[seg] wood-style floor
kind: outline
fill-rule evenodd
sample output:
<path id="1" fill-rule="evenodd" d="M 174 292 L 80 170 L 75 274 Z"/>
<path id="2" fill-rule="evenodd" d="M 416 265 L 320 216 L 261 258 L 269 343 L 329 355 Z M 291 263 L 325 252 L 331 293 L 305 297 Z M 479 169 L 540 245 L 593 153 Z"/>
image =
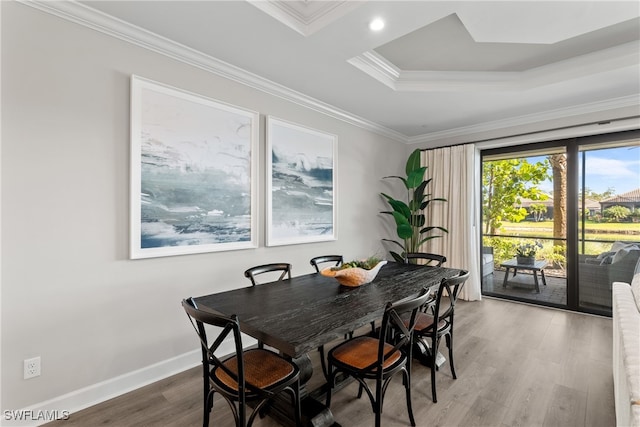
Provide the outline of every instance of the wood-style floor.
<path id="1" fill-rule="evenodd" d="M 438 404 L 431 401 L 430 369 L 414 362 L 412 378 L 413 406 L 417 425 L 421 427 L 444 426 L 551 426 L 555 427 L 586 426 L 602 427 L 615 425 L 612 371 L 612 319 L 567 312 L 486 298 L 479 302 L 460 302 L 456 310 L 454 354 L 458 379 L 453 380 L 447 362 L 437 373 Z M 112 425 L 120 427 L 157 426 L 189 427 L 201 425 L 202 382 L 199 368 L 195 368 L 71 415 L 70 419 L 46 424 L 57 427 Z M 374 418 L 367 398 L 356 399 L 357 385 L 353 383 L 333 395 L 331 408 L 337 422 L 346 427 L 373 426 Z M 388 388 L 381 424 L 388 427 L 409 425 L 403 388 L 399 377 Z M 231 427 L 234 421 L 224 400 L 217 400 L 212 415 L 211 425 L 217 427 Z M 256 426 L 269 427 L 279 425 L 268 417 L 256 422 Z M 198 342 L 194 333 L 194 346 Z"/>

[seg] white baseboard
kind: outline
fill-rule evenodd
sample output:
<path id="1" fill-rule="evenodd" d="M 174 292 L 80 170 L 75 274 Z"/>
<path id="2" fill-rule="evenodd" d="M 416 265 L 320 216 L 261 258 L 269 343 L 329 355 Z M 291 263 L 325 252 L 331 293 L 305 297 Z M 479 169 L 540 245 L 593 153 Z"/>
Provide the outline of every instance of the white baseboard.
<path id="1" fill-rule="evenodd" d="M 197 366 L 201 363 L 201 351 L 198 349 L 193 351 L 183 354 L 99 383 L 88 386 L 54 398 L 22 409 L 18 411 L 13 411 L 16 415 L 21 414 L 21 418 L 28 418 L 21 420 L 17 420 L 15 415 L 8 418 L 4 413 L 0 420 L 2 426 L 13 427 L 29 427 L 42 425 L 53 420 L 51 416 L 64 414 L 63 410 L 71 414 L 155 382 Z M 234 352 L 231 341 L 229 348 L 229 353 Z"/>

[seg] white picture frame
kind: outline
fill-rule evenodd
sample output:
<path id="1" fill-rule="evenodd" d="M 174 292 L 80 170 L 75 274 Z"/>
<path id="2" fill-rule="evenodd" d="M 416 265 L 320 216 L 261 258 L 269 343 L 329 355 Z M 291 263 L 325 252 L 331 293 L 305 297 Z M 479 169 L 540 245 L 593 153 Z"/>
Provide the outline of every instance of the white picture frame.
<path id="1" fill-rule="evenodd" d="M 337 136 L 270 116 L 266 120 L 267 126 L 266 175 L 266 246 L 274 246 L 329 241 L 337 240 Z"/>
<path id="2" fill-rule="evenodd" d="M 258 169 L 259 117 L 258 113 L 133 75 L 131 79 L 130 254 L 131 259 L 180 255 L 253 248 L 257 247 L 258 225 L 258 200 L 257 185 Z"/>

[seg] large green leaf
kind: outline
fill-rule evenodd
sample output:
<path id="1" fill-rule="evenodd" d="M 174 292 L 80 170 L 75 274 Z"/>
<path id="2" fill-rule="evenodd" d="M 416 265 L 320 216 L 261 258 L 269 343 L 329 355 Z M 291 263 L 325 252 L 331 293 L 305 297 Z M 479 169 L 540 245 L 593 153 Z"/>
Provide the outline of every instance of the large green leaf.
<path id="1" fill-rule="evenodd" d="M 395 211 L 401 214 L 406 218 L 410 218 L 411 214 L 411 211 L 409 207 L 403 202 L 398 200 L 393 199 L 389 199 L 388 202 L 394 210 Z"/>
<path id="2" fill-rule="evenodd" d="M 408 189 L 417 188 L 423 181 L 424 175 L 427 167 L 421 167 L 410 172 L 407 176 L 406 184 Z"/>
<path id="3" fill-rule="evenodd" d="M 390 252 L 390 253 L 394 259 L 397 263 L 404 263 L 405 260 L 402 255 L 399 254 L 395 252 L 391 251 Z"/>
<path id="4" fill-rule="evenodd" d="M 406 173 L 408 177 L 413 171 L 414 171 L 420 167 L 420 156 L 421 152 L 420 149 L 417 149 L 412 152 L 407 161 L 406 166 Z"/>
<path id="5" fill-rule="evenodd" d="M 412 237 L 413 235 L 413 229 L 408 223 L 406 224 L 399 224 L 397 227 L 397 233 L 400 238 L 404 239 L 408 239 Z"/>
<path id="6" fill-rule="evenodd" d="M 420 234 L 423 234 L 435 229 L 441 230 L 442 231 L 446 233 L 448 233 L 448 231 L 446 228 L 438 226 L 429 226 L 420 230 Z"/>
<path id="7" fill-rule="evenodd" d="M 404 184 L 406 188 L 409 188 L 407 181 L 404 177 L 398 176 L 385 176 L 387 177 L 383 177 L 383 179 L 395 178 L 401 180 Z"/>
<path id="8" fill-rule="evenodd" d="M 398 226 L 403 225 L 409 225 L 409 221 L 407 217 L 404 216 L 400 213 L 396 211 L 393 211 L 392 214 L 394 218 L 396 223 Z M 400 237 L 404 239 L 404 237 L 400 236 Z"/>
<path id="9" fill-rule="evenodd" d="M 424 192 L 426 187 L 431 179 L 423 181 L 414 191 L 413 198 L 413 200 L 417 203 L 421 203 L 424 198 Z"/>

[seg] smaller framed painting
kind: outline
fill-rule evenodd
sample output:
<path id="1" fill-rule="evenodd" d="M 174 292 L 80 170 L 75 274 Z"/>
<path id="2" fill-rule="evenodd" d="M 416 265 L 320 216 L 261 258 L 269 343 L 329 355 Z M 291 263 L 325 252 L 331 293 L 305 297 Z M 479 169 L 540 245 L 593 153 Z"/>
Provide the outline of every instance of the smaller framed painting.
<path id="1" fill-rule="evenodd" d="M 233 250 L 257 247 L 257 165 L 259 116 L 257 112 L 250 111 L 139 77 L 133 76 L 131 82 L 131 178 L 130 255 L 132 259 Z"/>
<path id="2" fill-rule="evenodd" d="M 271 117 L 267 117 L 267 180 L 267 227 L 266 245 L 272 246 L 336 240 L 336 204 L 337 136 Z"/>

